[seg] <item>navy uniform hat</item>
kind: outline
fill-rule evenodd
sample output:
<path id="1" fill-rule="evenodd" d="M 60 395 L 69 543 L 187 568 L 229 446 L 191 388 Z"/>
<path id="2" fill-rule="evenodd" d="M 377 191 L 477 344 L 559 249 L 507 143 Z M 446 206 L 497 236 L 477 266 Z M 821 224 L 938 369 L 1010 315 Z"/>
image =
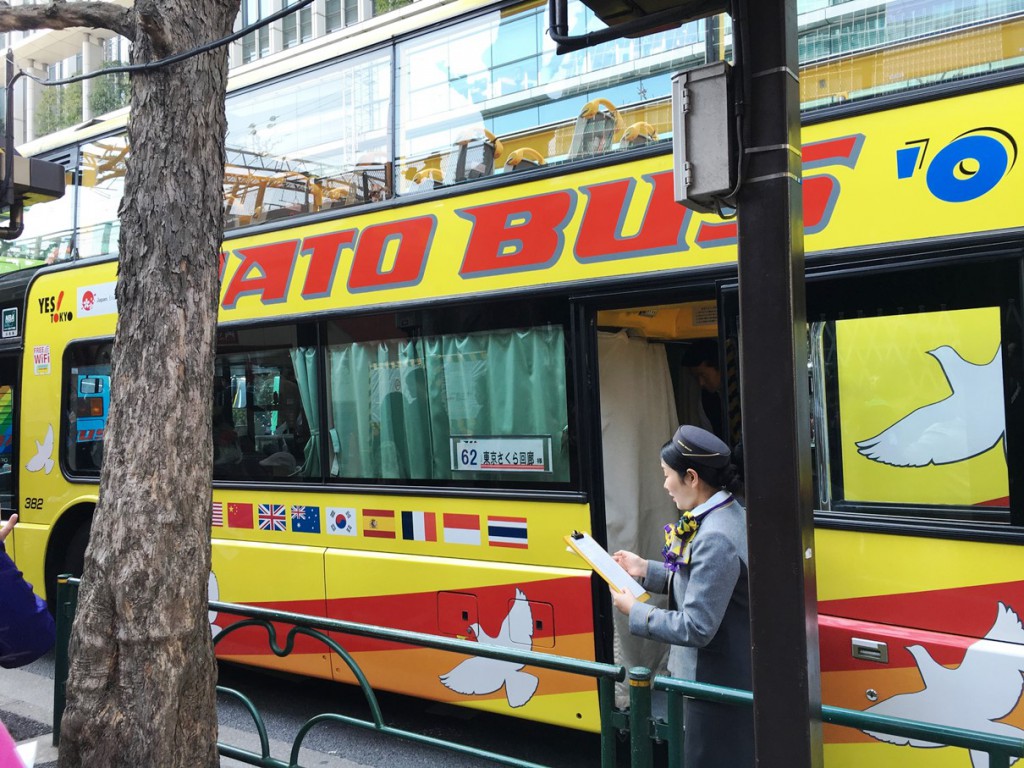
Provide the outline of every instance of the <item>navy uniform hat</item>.
<path id="1" fill-rule="evenodd" d="M 703 465 L 715 469 L 720 469 L 729 465 L 731 461 L 731 452 L 728 446 L 714 434 L 708 431 L 692 425 L 684 425 L 679 427 L 673 436 L 671 443 L 681 456 L 693 464 Z"/>

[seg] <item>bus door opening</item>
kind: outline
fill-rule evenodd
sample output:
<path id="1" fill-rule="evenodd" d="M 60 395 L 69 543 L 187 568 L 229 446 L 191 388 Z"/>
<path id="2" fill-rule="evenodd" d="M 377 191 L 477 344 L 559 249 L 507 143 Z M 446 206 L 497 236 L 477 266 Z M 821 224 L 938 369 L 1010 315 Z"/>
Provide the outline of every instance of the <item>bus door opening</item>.
<path id="1" fill-rule="evenodd" d="M 679 513 L 663 489 L 664 477 L 660 467 L 660 449 L 680 423 L 692 423 L 718 433 L 729 445 L 735 444 L 730 436 L 723 359 L 718 346 L 718 313 L 715 299 L 666 305 L 644 306 L 597 311 L 597 340 L 603 460 L 604 500 L 608 550 L 627 549 L 649 558 L 660 557 L 664 525 L 675 521 Z M 613 644 L 615 663 L 645 666 L 660 674 L 666 672 L 667 646 L 629 635 L 627 618 L 613 611 L 615 627 Z"/>

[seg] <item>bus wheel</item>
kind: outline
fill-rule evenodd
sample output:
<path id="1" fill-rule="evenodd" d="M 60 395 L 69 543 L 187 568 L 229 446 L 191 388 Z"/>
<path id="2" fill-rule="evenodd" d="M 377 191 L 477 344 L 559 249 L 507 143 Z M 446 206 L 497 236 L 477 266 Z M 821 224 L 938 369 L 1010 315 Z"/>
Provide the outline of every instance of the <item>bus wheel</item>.
<path id="1" fill-rule="evenodd" d="M 81 577 L 84 567 L 84 558 L 90 535 L 92 519 L 90 515 L 75 528 L 66 542 L 53 568 L 48 569 L 46 576 L 46 587 L 47 601 L 52 614 L 56 612 L 56 593 L 58 576 L 66 574 L 76 577 Z"/>
<path id="2" fill-rule="evenodd" d="M 81 577 L 84 567 L 85 552 L 89 539 L 91 527 L 91 519 L 86 523 L 81 524 L 75 531 L 69 541 L 65 551 L 61 569 L 58 575 L 67 574 L 77 577 Z"/>

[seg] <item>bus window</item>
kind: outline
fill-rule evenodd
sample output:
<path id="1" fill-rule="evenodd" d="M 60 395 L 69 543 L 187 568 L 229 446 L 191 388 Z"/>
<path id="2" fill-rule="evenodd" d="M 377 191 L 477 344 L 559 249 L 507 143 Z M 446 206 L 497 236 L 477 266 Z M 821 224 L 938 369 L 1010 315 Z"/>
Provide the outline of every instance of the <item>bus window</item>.
<path id="1" fill-rule="evenodd" d="M 110 364 L 111 344 L 107 342 L 76 345 L 69 347 L 67 354 L 68 360 L 64 389 L 66 402 L 64 427 L 64 461 L 70 473 L 98 474 L 102 461 L 104 433 L 109 410 L 110 396 Z"/>
<path id="2" fill-rule="evenodd" d="M 3 241 L 0 245 L 0 273 L 64 261 L 72 257 L 74 206 L 74 200 L 70 186 L 73 177 L 70 172 L 65 174 L 65 181 L 69 191 L 62 197 L 44 202 L 37 202 L 25 208 L 23 218 L 23 229 L 17 239 Z M 49 158 L 67 168 L 67 157 Z"/>
<path id="3" fill-rule="evenodd" d="M 610 40 L 590 49 L 557 55 L 546 34 L 546 9 L 538 3 L 498 10 L 403 41 L 396 48 L 396 178 L 402 182 L 399 193 L 419 193 L 424 177 L 448 186 L 514 168 L 518 171 L 538 164 L 506 161 L 524 150 L 539 163 L 552 164 L 668 140 L 671 136 L 670 73 L 704 62 L 703 22 L 692 22 L 636 40 Z M 571 26 L 577 29 L 595 22 L 592 12 L 580 4 L 570 4 Z M 625 140 L 629 126 L 644 127 L 644 136 Z M 615 106 L 610 113 L 596 111 L 599 104 Z M 489 134 L 500 142 L 485 141 Z"/>
<path id="4" fill-rule="evenodd" d="M 1005 446 L 1005 411 L 999 307 L 856 318 L 817 323 L 812 326 L 813 401 L 819 504 L 821 509 L 901 509 L 901 514 L 926 514 L 930 517 L 1008 521 L 1009 493 Z"/>
<path id="5" fill-rule="evenodd" d="M 318 353 L 315 346 L 300 346 L 299 338 L 306 330 L 289 325 L 267 328 L 222 331 L 219 338 L 215 372 L 213 413 L 214 479 L 300 482 L 321 480 L 320 447 L 318 437 Z"/>
<path id="6" fill-rule="evenodd" d="M 227 102 L 226 167 L 224 181 L 224 218 L 226 227 L 242 226 L 317 211 L 391 198 L 391 164 L 385 160 L 390 143 L 391 55 L 387 49 L 379 50 L 228 97 Z"/>
<path id="7" fill-rule="evenodd" d="M 568 438 L 565 343 L 562 326 L 548 325 L 420 336 L 417 328 L 404 328 L 393 335 L 358 339 L 356 329 L 340 320 L 328 326 L 327 376 L 330 476 L 352 480 L 450 481 L 489 485 L 538 484 L 547 487 L 570 480 Z"/>
<path id="8" fill-rule="evenodd" d="M 99 257 L 117 253 L 120 224 L 117 214 L 118 206 L 123 194 L 128 148 L 127 134 L 121 133 L 81 146 L 81 169 L 75 188 L 78 204 L 77 241 L 77 258 Z"/>
<path id="9" fill-rule="evenodd" d="M 15 374 L 16 369 L 8 360 L 0 361 L 0 510 L 15 510 L 14 485 L 15 474 L 14 469 L 15 454 L 14 433 Z"/>

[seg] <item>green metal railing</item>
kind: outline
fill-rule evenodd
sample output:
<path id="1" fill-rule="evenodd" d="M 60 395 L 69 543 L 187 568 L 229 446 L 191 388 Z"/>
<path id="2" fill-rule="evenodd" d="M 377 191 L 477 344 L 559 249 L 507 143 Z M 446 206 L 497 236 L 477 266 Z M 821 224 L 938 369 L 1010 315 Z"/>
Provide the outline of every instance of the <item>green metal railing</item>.
<path id="1" fill-rule="evenodd" d="M 304 739 L 313 728 L 323 723 L 338 723 L 370 730 L 422 744 L 519 768 L 547 768 L 540 764 L 388 726 L 384 721 L 375 693 L 356 662 L 344 648 L 319 630 L 360 636 L 524 664 L 594 678 L 597 682 L 601 720 L 601 768 L 615 767 L 617 734 L 624 718 L 614 716 L 614 683 L 625 679 L 627 670 L 622 666 L 581 660 L 529 651 L 520 651 L 476 642 L 422 634 L 340 620 L 335 620 L 235 604 L 210 601 L 210 610 L 247 618 L 223 629 L 214 640 L 215 645 L 231 634 L 252 627 L 261 627 L 267 632 L 269 645 L 275 655 L 282 657 L 292 653 L 297 635 L 308 636 L 324 643 L 346 663 L 354 674 L 366 700 L 372 718 L 368 720 L 332 713 L 316 715 L 305 722 L 295 737 L 288 762 L 270 757 L 268 735 L 263 719 L 251 701 L 237 690 L 217 685 L 217 692 L 239 701 L 253 719 L 260 742 L 260 754 L 218 742 L 219 753 L 247 764 L 272 768 L 299 768 L 298 756 Z M 58 611 L 54 698 L 54 745 L 59 742 L 60 718 L 64 710 L 67 670 L 67 651 L 71 624 L 77 604 L 78 580 L 62 576 L 58 581 Z M 292 625 L 281 647 L 274 622 Z"/>
<path id="2" fill-rule="evenodd" d="M 639 666 L 628 671 L 630 707 L 623 711 L 614 706 L 614 684 L 627 678 L 624 666 L 593 662 L 345 621 L 212 601 L 209 609 L 246 618 L 222 630 L 213 641 L 215 645 L 228 635 L 253 626 L 265 629 L 270 647 L 277 657 L 287 656 L 293 650 L 296 636 L 307 636 L 323 642 L 347 664 L 356 678 L 372 715 L 369 720 L 332 713 L 317 714 L 302 725 L 293 742 L 288 763 L 270 756 L 266 725 L 253 703 L 241 692 L 218 685 L 217 691 L 239 701 L 253 719 L 260 742 L 260 754 L 218 742 L 219 754 L 248 764 L 270 768 L 299 768 L 299 755 L 304 740 L 312 729 L 323 723 L 336 723 L 367 729 L 421 744 L 520 768 L 545 768 L 536 763 L 388 726 L 384 721 L 376 695 L 351 655 L 323 630 L 501 660 L 595 678 L 599 697 L 601 768 L 615 768 L 618 734 L 629 735 L 629 768 L 653 768 L 654 742 L 667 742 L 669 768 L 683 768 L 683 699 L 690 698 L 737 706 L 752 707 L 752 692 L 653 675 L 650 670 Z M 862 731 L 895 735 L 989 754 L 989 768 L 1008 768 L 1011 759 L 1024 757 L 1024 740 L 825 705 L 821 721 Z M 58 581 L 58 599 L 54 697 L 54 745 L 58 745 L 68 669 L 68 643 L 76 607 L 79 580 L 63 576 Z M 667 695 L 667 720 L 652 717 L 652 695 L 655 690 Z M 273 622 L 291 625 L 282 648 Z"/>

